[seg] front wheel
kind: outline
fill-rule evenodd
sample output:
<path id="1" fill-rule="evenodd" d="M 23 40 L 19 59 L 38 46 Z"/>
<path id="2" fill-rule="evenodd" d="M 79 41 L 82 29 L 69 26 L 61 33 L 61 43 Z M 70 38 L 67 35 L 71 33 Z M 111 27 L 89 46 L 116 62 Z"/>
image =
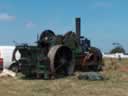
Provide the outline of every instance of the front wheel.
<path id="1" fill-rule="evenodd" d="M 11 65 L 9 69 L 14 72 L 18 73 L 19 71 L 19 65 L 16 63 L 15 63 Z"/>

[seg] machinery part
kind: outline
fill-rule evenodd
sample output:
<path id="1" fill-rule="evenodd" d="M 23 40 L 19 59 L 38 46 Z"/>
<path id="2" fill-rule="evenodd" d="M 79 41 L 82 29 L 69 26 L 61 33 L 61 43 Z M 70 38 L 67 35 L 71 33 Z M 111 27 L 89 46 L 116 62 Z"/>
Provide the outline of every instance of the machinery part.
<path id="1" fill-rule="evenodd" d="M 20 58 L 17 59 L 16 57 L 18 56 L 16 56 L 17 52 L 19 52 L 18 48 L 17 47 L 13 50 L 12 59 L 13 62 L 9 68 L 11 70 L 13 70 L 11 71 L 18 73 L 16 72 L 20 72 L 20 63 L 18 62 Z M 20 55 L 21 55 L 21 54 L 20 53 Z"/>
<path id="2" fill-rule="evenodd" d="M 55 37 L 55 35 L 53 31 L 51 30 L 46 30 L 42 32 L 40 36 L 40 39 L 38 41 L 38 46 L 44 47 L 45 46 L 50 46 L 51 45 L 53 40 Z"/>
<path id="3" fill-rule="evenodd" d="M 51 30 L 46 30 L 42 32 L 40 36 L 40 40 L 46 39 L 44 40 L 52 39 L 53 36 L 55 36 L 54 32 Z"/>
<path id="4" fill-rule="evenodd" d="M 80 43 L 80 39 L 81 33 L 80 35 L 81 31 L 81 20 L 78 16 L 76 19 L 76 34 L 78 42 L 79 45 Z"/>
<path id="5" fill-rule="evenodd" d="M 12 66 L 9 67 L 10 70 L 16 73 L 18 73 L 20 70 L 18 63 L 14 63 L 10 65 Z"/>
<path id="6" fill-rule="evenodd" d="M 40 38 L 37 43 L 38 43 L 38 46 L 37 47 L 43 48 L 45 56 L 46 55 L 47 55 L 49 50 L 51 46 L 55 45 L 55 37 L 56 37 L 53 31 L 51 30 L 46 30 L 41 33 Z"/>
<path id="7" fill-rule="evenodd" d="M 103 62 L 102 61 L 102 54 L 100 50 L 98 48 L 94 47 L 90 47 L 89 49 L 89 53 L 93 53 L 95 58 L 94 60 L 98 62 L 99 63 Z M 97 57 L 97 58 L 96 59 L 96 57 Z"/>
<path id="8" fill-rule="evenodd" d="M 64 42 L 63 43 L 64 36 L 62 35 L 57 35 L 55 38 L 55 45 L 59 44 L 63 44 Z"/>
<path id="9" fill-rule="evenodd" d="M 72 61 L 72 50 L 71 52 L 70 48 L 67 47 L 62 45 L 55 45 L 57 46 L 53 46 L 50 50 L 48 54 L 48 56 L 50 60 L 50 67 L 52 75 L 59 74 L 60 73 L 65 75 L 69 75 L 72 74 L 71 70 L 69 69 L 72 69 L 71 66 L 73 63 L 71 63 Z"/>
<path id="10" fill-rule="evenodd" d="M 24 57 L 20 57 L 22 58 L 18 61 L 21 63 L 21 73 L 25 75 L 27 77 L 28 77 L 32 76 L 33 72 L 33 69 L 35 68 L 32 68 L 36 66 L 33 66 L 30 62 L 30 58 Z"/>
<path id="11" fill-rule="evenodd" d="M 72 49 L 78 48 L 80 46 L 78 42 L 77 37 L 75 33 L 75 32 L 70 31 L 68 32 L 64 35 L 64 39 L 63 42 L 64 40 L 64 45 L 65 45 Z"/>
<path id="12" fill-rule="evenodd" d="M 49 68 L 48 69 L 49 63 L 49 59 L 45 53 L 43 52 L 45 51 L 44 48 L 41 48 L 36 46 L 20 45 L 18 46 L 16 46 L 16 48 L 13 53 L 13 59 L 17 61 L 18 63 L 19 64 L 20 64 L 21 73 L 23 73 L 26 77 L 30 77 L 32 76 L 41 74 L 45 76 L 44 78 L 47 78 L 49 73 L 48 74 Z M 21 55 L 21 58 L 18 60 L 15 59 L 15 55 L 16 51 L 19 51 Z"/>
<path id="13" fill-rule="evenodd" d="M 80 45 L 82 49 L 82 52 L 88 52 L 88 48 L 92 47 L 91 46 L 91 44 L 90 40 L 86 39 L 88 38 L 81 37 L 80 40 Z"/>
<path id="14" fill-rule="evenodd" d="M 16 58 L 16 53 L 18 50 L 19 49 L 15 48 L 12 55 L 12 61 L 18 61 Z"/>
<path id="15" fill-rule="evenodd" d="M 103 63 L 102 59 L 102 55 L 101 51 L 97 48 L 93 47 L 91 47 L 87 50 L 89 50 L 88 54 L 85 55 L 82 62 L 82 69 L 88 71 L 101 71 L 102 69 L 102 64 L 103 66 L 102 62 Z"/>

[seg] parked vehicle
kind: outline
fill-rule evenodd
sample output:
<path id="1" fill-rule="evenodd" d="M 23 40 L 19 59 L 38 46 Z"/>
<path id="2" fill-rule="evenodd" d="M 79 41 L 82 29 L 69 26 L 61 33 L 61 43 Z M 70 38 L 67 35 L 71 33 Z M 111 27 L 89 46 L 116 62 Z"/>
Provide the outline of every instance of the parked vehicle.
<path id="1" fill-rule="evenodd" d="M 11 69 L 13 71 L 17 71 L 18 70 L 17 67 L 18 67 L 16 63 L 15 65 L 16 61 L 12 61 L 12 54 L 15 48 L 15 46 L 0 46 L 0 70 L 5 69 L 3 68 Z M 16 58 L 19 59 L 20 57 L 20 55 L 18 51 L 16 54 Z"/>

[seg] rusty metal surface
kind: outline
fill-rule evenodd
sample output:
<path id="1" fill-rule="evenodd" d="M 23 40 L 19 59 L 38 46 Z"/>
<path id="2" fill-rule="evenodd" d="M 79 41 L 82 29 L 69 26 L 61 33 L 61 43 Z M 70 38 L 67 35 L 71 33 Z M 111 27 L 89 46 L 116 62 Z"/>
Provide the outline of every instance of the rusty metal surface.
<path id="1" fill-rule="evenodd" d="M 84 53 L 81 59 L 81 63 L 80 67 L 81 65 L 81 70 L 86 71 L 98 71 L 102 70 L 101 67 L 103 64 L 102 58 L 102 54 L 100 50 L 98 49 L 99 48 L 91 47 L 89 51 L 89 52 L 84 55 Z"/>

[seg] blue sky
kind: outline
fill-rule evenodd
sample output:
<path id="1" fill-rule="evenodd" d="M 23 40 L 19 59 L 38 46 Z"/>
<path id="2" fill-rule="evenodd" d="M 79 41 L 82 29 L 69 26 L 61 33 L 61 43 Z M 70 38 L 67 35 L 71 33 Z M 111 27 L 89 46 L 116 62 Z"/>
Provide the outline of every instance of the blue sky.
<path id="1" fill-rule="evenodd" d="M 97 47 L 101 49 L 102 51 L 107 52 L 113 47 L 112 43 L 114 42 L 118 42 L 119 43 L 128 51 L 128 38 L 127 40 L 128 34 L 128 0 L 0 0 L 0 45 L 14 45 L 13 40 L 14 40 L 19 43 L 26 43 L 24 42 L 31 43 L 35 41 L 36 41 L 37 33 L 41 33 L 44 29 L 49 29 L 53 30 L 56 34 L 63 34 L 68 31 L 71 30 L 75 31 L 75 23 L 74 21 L 75 17 L 81 17 L 82 23 L 81 30 L 82 28 L 82 35 L 83 35 L 92 41 L 92 45 Z"/>

